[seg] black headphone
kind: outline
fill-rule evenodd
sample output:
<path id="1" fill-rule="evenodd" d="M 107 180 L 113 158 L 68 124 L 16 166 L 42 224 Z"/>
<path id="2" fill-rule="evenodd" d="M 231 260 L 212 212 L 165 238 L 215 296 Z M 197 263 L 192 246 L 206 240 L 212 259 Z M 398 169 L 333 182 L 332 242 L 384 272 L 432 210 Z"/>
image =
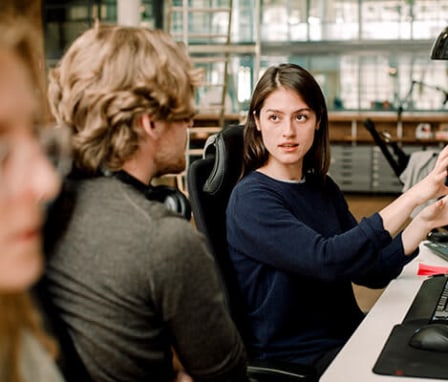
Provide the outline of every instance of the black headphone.
<path id="1" fill-rule="evenodd" d="M 179 189 L 167 185 L 149 186 L 146 185 L 126 172 L 122 170 L 121 171 L 113 172 L 111 175 L 123 182 L 130 185 L 144 194 L 147 199 L 160 202 L 164 204 L 168 210 L 172 211 L 182 216 L 187 220 L 191 220 L 191 207 L 188 199 Z"/>

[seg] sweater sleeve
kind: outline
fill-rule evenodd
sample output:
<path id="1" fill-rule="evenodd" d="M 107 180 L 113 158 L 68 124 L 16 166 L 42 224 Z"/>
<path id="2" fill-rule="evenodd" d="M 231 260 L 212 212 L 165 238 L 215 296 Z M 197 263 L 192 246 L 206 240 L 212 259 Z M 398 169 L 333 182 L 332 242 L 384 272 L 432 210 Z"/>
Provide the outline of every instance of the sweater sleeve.
<path id="1" fill-rule="evenodd" d="M 374 265 L 365 272 L 361 272 L 360 275 L 356 275 L 353 279 L 354 283 L 371 288 L 383 288 L 393 279 L 397 277 L 401 272 L 404 266 L 414 259 L 419 253 L 418 247 L 413 254 L 406 256 L 404 253 L 401 235 L 401 233 L 392 240 L 392 242 L 380 251 L 378 258 Z"/>
<path id="2" fill-rule="evenodd" d="M 386 279 L 399 273 L 405 263 L 403 253 L 384 228 L 379 213 L 363 219 L 358 225 L 343 203 L 336 208 L 335 216 L 331 222 L 327 221 L 328 212 L 324 210 L 320 218 L 313 217 L 319 221 L 318 225 L 328 226 L 337 221 L 341 228 L 336 234 L 326 235 L 304 223 L 286 204 L 283 196 L 268 187 L 237 187 L 232 195 L 227 212 L 227 231 L 230 253 L 248 256 L 259 262 L 286 272 L 298 274 L 327 282 L 356 279 L 360 284 L 370 283 L 381 274 L 380 269 L 387 274 Z M 318 213 L 318 207 L 313 208 L 313 201 L 309 201 L 313 215 Z M 333 203 L 338 203 L 333 197 Z M 378 280 L 380 285 L 384 280 Z M 392 245 L 392 250 L 387 246 Z"/>
<path id="3" fill-rule="evenodd" d="M 397 277 L 402 272 L 403 266 L 407 264 L 417 256 L 419 252 L 418 248 L 412 255 L 406 256 L 404 253 L 401 231 L 389 244 L 379 250 L 377 258 L 372 267 L 367 267 L 365 272 L 361 272 L 353 277 L 353 282 L 370 288 L 383 288 L 393 279 Z M 331 181 L 333 185 L 334 189 L 333 193 L 336 199 L 336 203 L 338 207 L 338 213 L 341 218 L 343 232 L 349 230 L 355 227 L 357 224 L 356 220 L 349 210 L 349 208 L 345 198 L 337 185 Z M 379 223 L 382 228 L 384 227 L 382 220 L 379 214 L 374 214 L 376 215 L 374 219 L 379 218 Z"/>
<path id="4" fill-rule="evenodd" d="M 244 346 L 238 332 L 229 316 L 218 280 L 212 257 L 208 253 L 202 236 L 194 232 L 190 224 L 176 218 L 165 220 L 166 227 L 160 227 L 160 232 L 169 232 L 169 237 L 160 239 L 159 243 L 165 247 L 159 249 L 165 254 L 163 264 L 153 274 L 150 287 L 159 310 L 171 333 L 173 345 L 186 371 L 197 381 L 245 381 L 246 369 L 246 356 Z"/>

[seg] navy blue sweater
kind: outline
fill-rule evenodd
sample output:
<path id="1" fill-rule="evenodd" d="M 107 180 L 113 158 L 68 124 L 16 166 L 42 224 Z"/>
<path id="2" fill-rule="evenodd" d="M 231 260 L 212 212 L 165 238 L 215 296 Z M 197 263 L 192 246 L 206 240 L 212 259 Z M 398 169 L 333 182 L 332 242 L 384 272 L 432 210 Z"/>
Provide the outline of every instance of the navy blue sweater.
<path id="1" fill-rule="evenodd" d="M 273 358 L 311 364 L 328 350 L 343 345 L 364 317 L 355 300 L 351 283 L 377 288 L 386 286 L 417 253 L 408 257 L 403 254 L 401 234 L 392 239 L 389 233 L 384 230 L 381 216 L 376 213 L 358 223 L 349 210 L 344 197 L 337 185 L 328 176 L 324 188 L 312 181 L 296 183 L 278 181 L 258 172 L 253 172 L 240 181 L 234 189 L 227 208 L 227 237 L 231 258 L 237 273 L 243 296 L 246 302 L 251 331 L 250 335 L 251 347 L 256 358 L 263 359 Z"/>

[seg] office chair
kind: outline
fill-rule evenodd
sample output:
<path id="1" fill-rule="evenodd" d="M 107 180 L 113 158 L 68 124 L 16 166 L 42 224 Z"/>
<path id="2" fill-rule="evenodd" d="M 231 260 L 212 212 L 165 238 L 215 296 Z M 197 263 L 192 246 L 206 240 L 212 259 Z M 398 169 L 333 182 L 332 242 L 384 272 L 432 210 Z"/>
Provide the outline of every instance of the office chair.
<path id="1" fill-rule="evenodd" d="M 246 346 L 249 357 L 248 376 L 252 382 L 292 382 L 296 381 L 309 382 L 317 382 L 316 371 L 310 367 L 285 362 L 252 360 L 250 348 L 247 344 L 248 328 L 242 296 L 240 295 L 237 278 L 227 251 L 226 228 L 226 220 L 225 213 L 230 194 L 240 175 L 242 163 L 243 141 L 243 127 L 236 125 L 226 127 L 220 132 L 207 141 L 203 157 L 192 162 L 188 170 L 187 183 L 193 216 L 197 229 L 205 235 L 209 249 L 214 257 L 225 294 L 230 314 L 236 325 Z"/>

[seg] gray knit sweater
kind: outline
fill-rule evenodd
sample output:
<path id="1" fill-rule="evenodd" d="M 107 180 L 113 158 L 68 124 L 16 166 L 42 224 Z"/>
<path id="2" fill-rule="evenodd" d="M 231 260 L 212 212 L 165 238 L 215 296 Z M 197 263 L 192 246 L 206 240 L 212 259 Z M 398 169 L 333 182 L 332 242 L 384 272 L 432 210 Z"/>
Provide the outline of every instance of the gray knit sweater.
<path id="1" fill-rule="evenodd" d="M 215 271 L 213 260 L 207 251 L 204 239 L 187 221 L 167 211 L 162 203 L 147 200 L 142 193 L 115 178 L 102 177 L 76 181 L 77 196 L 75 206 L 67 227 L 52 251 L 46 273 L 47 290 L 67 327 L 82 360 L 95 381 L 172 381 L 172 374 L 170 346 L 174 347 L 187 371 L 197 381 L 237 381 L 239 375 L 244 374 L 245 356 L 243 344 L 228 315 Z"/>

